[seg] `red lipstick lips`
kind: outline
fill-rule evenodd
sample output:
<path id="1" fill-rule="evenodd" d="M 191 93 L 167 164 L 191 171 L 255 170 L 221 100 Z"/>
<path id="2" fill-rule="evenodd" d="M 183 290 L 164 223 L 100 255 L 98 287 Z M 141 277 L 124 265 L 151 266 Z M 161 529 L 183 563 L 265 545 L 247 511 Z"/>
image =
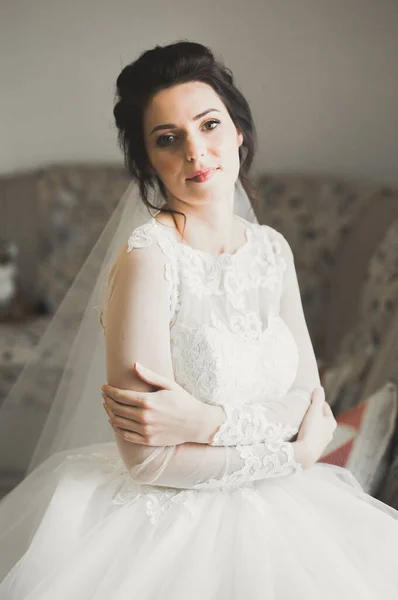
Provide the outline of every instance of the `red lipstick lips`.
<path id="1" fill-rule="evenodd" d="M 214 174 L 216 172 L 217 168 L 212 168 L 205 170 L 197 171 L 193 177 L 188 179 L 190 181 L 197 183 L 201 183 L 206 181 L 210 179 Z"/>

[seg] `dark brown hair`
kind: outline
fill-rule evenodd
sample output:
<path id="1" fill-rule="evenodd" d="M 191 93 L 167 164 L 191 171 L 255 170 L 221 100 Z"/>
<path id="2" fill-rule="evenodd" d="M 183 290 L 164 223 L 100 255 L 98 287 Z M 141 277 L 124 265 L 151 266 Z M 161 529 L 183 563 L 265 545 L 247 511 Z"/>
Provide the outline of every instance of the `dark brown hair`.
<path id="1" fill-rule="evenodd" d="M 255 190 L 247 175 L 253 161 L 256 141 L 256 132 L 250 108 L 247 101 L 235 85 L 232 73 L 220 60 L 216 60 L 211 50 L 202 44 L 186 41 L 179 41 L 165 46 L 157 46 L 141 54 L 138 59 L 124 67 L 117 79 L 116 88 L 116 103 L 113 111 L 118 132 L 118 141 L 123 152 L 125 165 L 134 180 L 138 182 L 141 198 L 148 208 L 159 209 L 151 204 L 148 199 L 149 188 L 158 188 L 163 198 L 167 199 L 166 189 L 159 177 L 150 170 L 150 164 L 144 143 L 143 128 L 143 114 L 148 103 L 157 92 L 172 86 L 192 81 L 199 81 L 210 85 L 222 100 L 233 122 L 243 136 L 243 142 L 239 150 L 240 165 L 239 178 L 251 202 L 255 204 Z M 166 212 L 179 212 L 170 210 Z"/>

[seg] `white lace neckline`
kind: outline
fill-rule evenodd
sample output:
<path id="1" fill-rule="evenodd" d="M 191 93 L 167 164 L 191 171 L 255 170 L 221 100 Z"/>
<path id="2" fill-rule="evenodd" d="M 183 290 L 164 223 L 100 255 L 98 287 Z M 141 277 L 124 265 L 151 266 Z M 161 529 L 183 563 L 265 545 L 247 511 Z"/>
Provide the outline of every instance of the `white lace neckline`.
<path id="1" fill-rule="evenodd" d="M 193 247 L 184 241 L 178 240 L 175 236 L 173 231 L 167 226 L 157 221 L 155 217 L 162 211 L 158 210 L 151 218 L 151 221 L 154 227 L 160 228 L 168 234 L 170 240 L 179 246 L 183 248 L 186 252 L 204 257 L 211 260 L 224 262 L 234 260 L 243 253 L 251 246 L 252 238 L 252 224 L 246 221 L 238 215 L 234 215 L 245 223 L 244 233 L 245 241 L 233 252 L 223 252 L 217 255 L 214 255 L 210 253 Z"/>

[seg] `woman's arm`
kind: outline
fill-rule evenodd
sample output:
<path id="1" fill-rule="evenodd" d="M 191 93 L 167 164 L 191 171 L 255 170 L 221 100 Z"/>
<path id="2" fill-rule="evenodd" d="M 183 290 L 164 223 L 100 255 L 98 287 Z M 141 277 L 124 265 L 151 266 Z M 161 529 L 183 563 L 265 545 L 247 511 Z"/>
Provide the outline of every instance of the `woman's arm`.
<path id="1" fill-rule="evenodd" d="M 277 252 L 283 257 L 286 267 L 283 278 L 280 302 L 280 315 L 292 333 L 298 349 L 299 361 L 296 377 L 292 387 L 283 397 L 265 398 L 261 402 L 233 406 L 226 404 L 219 406 L 204 405 L 170 381 L 151 371 L 146 376 L 140 375 L 148 383 L 162 389 L 162 393 L 155 392 L 147 394 L 146 398 L 151 402 L 151 411 L 139 410 L 134 407 L 139 404 L 139 398 L 135 399 L 134 392 L 119 391 L 120 400 L 126 403 L 121 405 L 108 398 L 108 407 L 117 419 L 119 426 L 130 433 L 125 437 L 130 441 L 136 441 L 138 430 L 142 431 L 143 427 L 136 422 L 138 412 L 144 423 L 151 418 L 157 430 L 156 440 L 165 440 L 163 445 L 173 445 L 188 441 L 208 444 L 216 446 L 233 446 L 264 442 L 270 439 L 274 439 L 276 434 L 286 441 L 292 441 L 298 430 L 310 403 L 312 393 L 320 384 L 316 361 L 303 311 L 293 256 L 289 244 L 281 234 L 270 229 Z M 149 442 L 148 445 L 157 445 Z"/>
<path id="2" fill-rule="evenodd" d="M 276 431 L 286 441 L 296 434 L 303 417 L 299 411 L 307 407 L 307 392 L 293 391 L 272 401 L 268 398 L 261 403 L 244 404 L 237 407 L 210 405 L 199 401 L 177 383 L 135 363 L 135 369 L 138 376 L 150 385 L 156 387 L 159 391 L 143 393 L 130 390 L 121 390 L 107 385 L 103 386 L 104 406 L 115 432 L 127 441 L 153 446 L 177 445 L 186 442 L 215 445 L 231 446 L 263 442 L 275 438 Z M 292 427 L 289 423 L 299 415 L 298 427 Z M 290 402 L 292 406 L 293 417 L 287 409 Z M 218 432 L 221 426 L 224 431 L 220 436 Z"/>
<path id="3" fill-rule="evenodd" d="M 144 391 L 152 391 L 151 386 L 141 380 L 131 368 L 132 364 L 137 361 L 169 379 L 173 379 L 169 332 L 170 312 L 170 289 L 165 274 L 167 259 L 161 252 L 158 246 L 154 244 L 128 252 L 125 246 L 112 269 L 110 282 L 108 303 L 105 314 L 105 331 L 107 374 L 108 382 L 114 387 Z M 261 478 L 282 476 L 300 471 L 306 457 L 306 448 L 300 443 L 289 443 L 277 436 L 269 443 L 239 446 L 232 448 L 217 448 L 200 444 L 182 444 L 178 446 L 154 447 L 127 442 L 117 436 L 116 441 L 122 458 L 136 481 L 165 486 L 186 488 L 214 484 L 220 486 L 255 480 Z"/>

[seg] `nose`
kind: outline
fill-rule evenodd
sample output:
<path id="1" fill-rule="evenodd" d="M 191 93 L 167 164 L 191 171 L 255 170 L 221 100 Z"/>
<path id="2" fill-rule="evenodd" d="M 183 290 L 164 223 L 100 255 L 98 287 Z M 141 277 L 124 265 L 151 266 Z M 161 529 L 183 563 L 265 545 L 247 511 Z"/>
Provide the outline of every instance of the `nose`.
<path id="1" fill-rule="evenodd" d="M 204 156 L 205 152 L 205 147 L 204 140 L 200 136 L 196 136 L 190 135 L 192 136 L 187 136 L 185 146 L 185 151 L 186 157 L 189 162 L 195 162 L 199 159 Z"/>

